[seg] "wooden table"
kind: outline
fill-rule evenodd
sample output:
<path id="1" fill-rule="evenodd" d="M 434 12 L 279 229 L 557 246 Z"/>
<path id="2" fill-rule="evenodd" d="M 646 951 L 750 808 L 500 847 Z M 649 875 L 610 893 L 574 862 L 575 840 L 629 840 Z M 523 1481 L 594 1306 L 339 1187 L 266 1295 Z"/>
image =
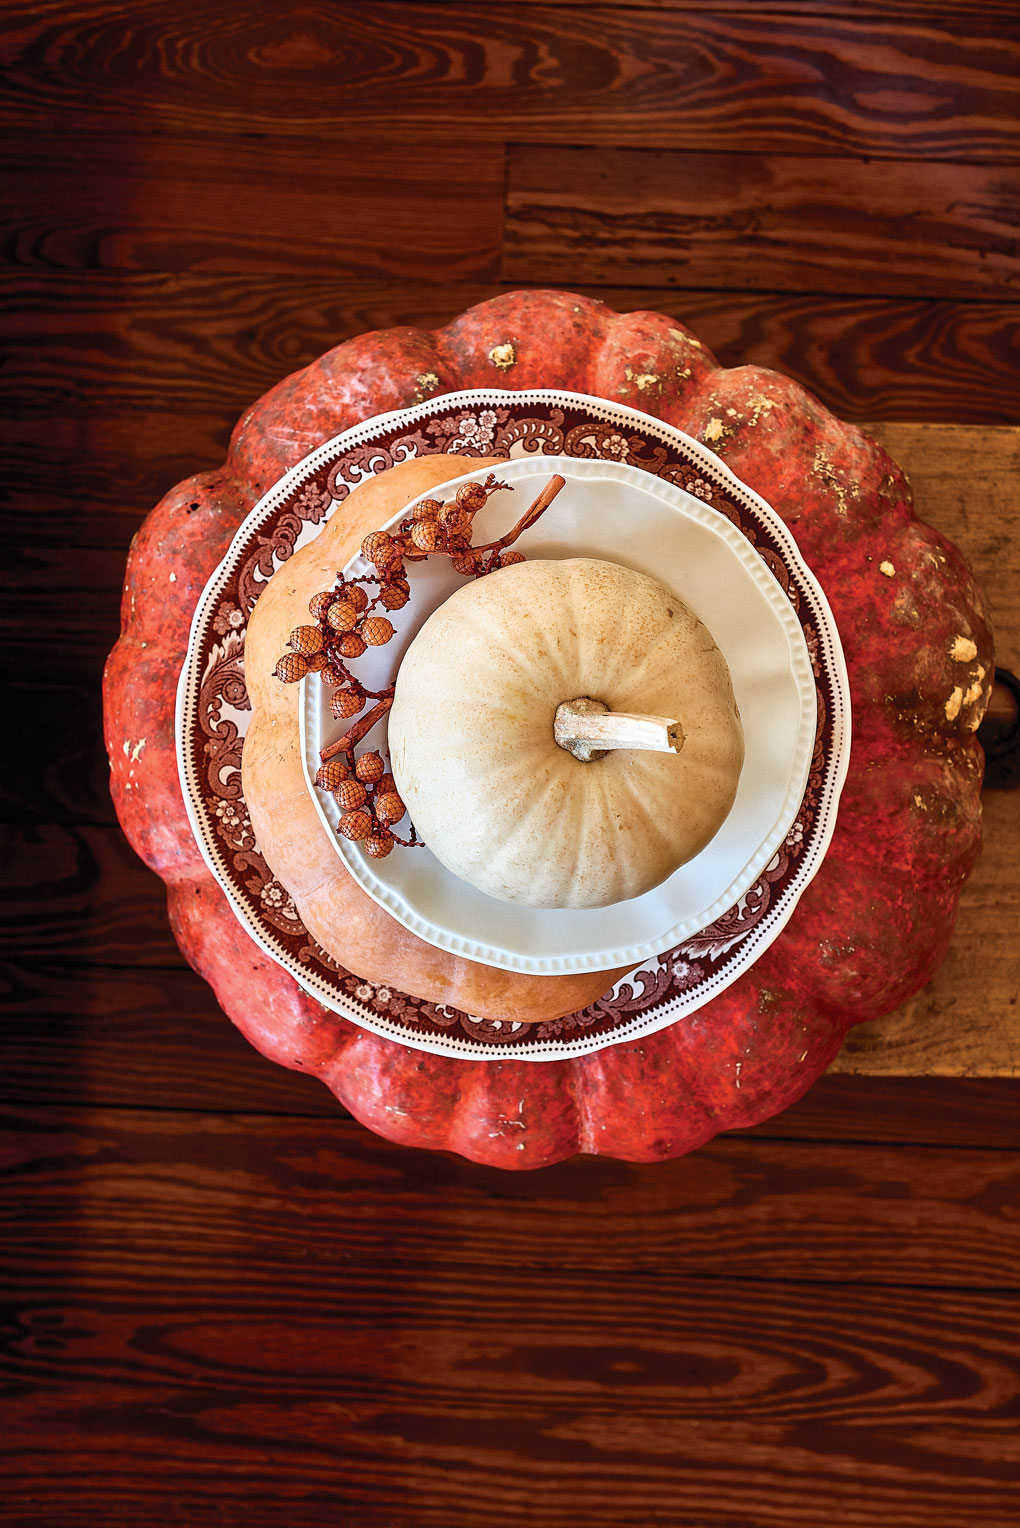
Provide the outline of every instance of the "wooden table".
<path id="1" fill-rule="evenodd" d="M 797 0 L 779 11 L 756 0 L 536 0 L 202 5 L 196 0 L 11 0 L 0 19 L 0 118 L 9 165 L 3 288 L 6 531 L 1 657 L 11 724 L 0 731 L 5 882 L 4 1019 L 0 1040 L 0 1519 L 6 1528 L 490 1528 L 1015 1528 L 1020 1420 L 1017 796 L 986 794 L 987 850 L 965 893 L 953 951 L 934 981 L 902 1013 L 854 1032 L 832 1071 L 782 1117 L 655 1168 L 587 1158 L 518 1177 L 387 1145 L 347 1118 L 320 1084 L 268 1064 L 239 1039 L 169 937 L 160 884 L 125 847 L 106 793 L 97 692 L 129 540 L 149 506 L 184 473 L 219 464 L 232 421 L 277 378 L 353 333 L 400 322 L 435 324 L 509 285 L 551 283 L 683 317 L 728 366 L 752 360 L 794 374 L 843 417 L 867 422 L 910 471 L 923 512 L 966 549 L 987 590 L 1003 663 L 1020 672 L 1018 613 L 1015 84 L 1020 61 L 1012 4 L 958 0 Z"/>

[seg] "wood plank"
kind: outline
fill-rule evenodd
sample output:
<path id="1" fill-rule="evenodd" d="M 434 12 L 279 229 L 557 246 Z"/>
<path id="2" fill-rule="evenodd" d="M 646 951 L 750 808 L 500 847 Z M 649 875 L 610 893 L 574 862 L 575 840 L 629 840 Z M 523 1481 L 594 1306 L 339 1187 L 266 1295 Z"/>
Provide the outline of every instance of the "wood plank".
<path id="1" fill-rule="evenodd" d="M 242 1319 L 222 1296 L 201 1326 L 183 1291 L 150 1322 L 91 1307 L 66 1313 L 42 1306 L 28 1330 L 43 1347 L 66 1344 L 65 1330 L 87 1322 L 96 1345 L 142 1346 L 138 1380 L 95 1378 L 20 1400 L 8 1491 L 17 1508 L 9 1528 L 57 1522 L 65 1528 L 268 1528 L 329 1528 L 337 1522 L 373 1528 L 486 1528 L 495 1518 L 513 1528 L 677 1528 L 865 1528 L 885 1522 L 899 1528 L 1015 1528 L 1015 1436 L 1004 1423 L 944 1422 L 933 1412 L 900 1407 L 915 1419 L 902 1425 L 876 1391 L 928 1377 L 936 1401 L 952 1393 L 953 1378 L 995 1398 L 1001 1368 L 986 1373 L 978 1336 L 954 1365 L 919 1343 L 919 1316 L 895 1339 L 884 1326 L 873 1332 L 874 1347 L 846 1354 L 845 1319 L 832 1340 L 821 1328 L 790 1346 L 783 1329 L 799 1330 L 793 1306 L 762 1311 L 764 1354 L 728 1337 L 747 1315 L 737 1299 L 706 1310 L 700 1332 L 669 1310 L 659 1356 L 650 1338 L 621 1333 L 597 1360 L 598 1337 L 573 1341 L 546 1317 L 534 1317 L 516 1340 L 506 1316 L 453 1335 L 451 1316 L 426 1327 L 429 1305 L 376 1339 L 388 1367 L 394 1349 L 414 1347 L 424 1364 L 465 1370 L 452 1398 L 432 1399 L 421 1369 L 405 1391 L 366 1369 L 370 1344 L 359 1290 L 351 1294 L 351 1315 L 317 1306 L 299 1327 L 292 1313 L 246 1307 Z M 875 1404 L 844 1408 L 849 1421 L 740 1421 L 743 1391 L 759 1396 L 763 1372 L 807 1389 L 803 1371 L 828 1372 L 837 1363 Z M 300 1365 L 317 1343 L 314 1377 L 299 1383 L 268 1378 L 258 1332 L 273 1359 L 287 1345 Z M 502 1405 L 492 1391 L 473 1402 L 466 1389 L 490 1362 L 515 1368 L 515 1384 Z M 706 1399 L 688 1417 L 676 1399 L 678 1393 L 723 1392 L 730 1416 Z M 638 1407 L 629 1397 L 638 1375 L 656 1398 Z M 173 1354 L 172 1376 L 150 1378 L 164 1348 Z M 203 1345 L 193 1358 L 176 1359 L 175 1342 Z M 192 1384 L 175 1382 L 173 1372 L 187 1363 Z M 954 1322 L 945 1335 L 959 1343 Z M 355 1330 L 350 1358 L 343 1347 Z"/>
<path id="2" fill-rule="evenodd" d="M 67 406 L 55 398 L 66 380 L 57 370 L 35 391 L 32 401 L 42 406 L 19 417 L 12 406 L 0 428 L 8 475 L 0 486 L 0 501 L 11 524 L 18 524 L 26 539 L 64 538 L 68 546 L 118 550 L 123 564 L 131 538 L 152 507 L 178 482 L 196 472 L 220 468 L 225 460 L 231 428 L 241 410 L 231 413 L 159 407 L 103 404 Z"/>
<path id="3" fill-rule="evenodd" d="M 44 685 L 15 682 L 6 687 L 8 725 L 0 735 L 0 822 L 112 825 L 116 820 L 109 792 L 109 770 L 103 738 L 101 693 L 93 687 Z"/>
<path id="4" fill-rule="evenodd" d="M 336 1121 L 347 1118 L 346 1112 L 321 1081 L 270 1063 L 248 1044 L 219 1008 L 210 988 L 190 969 L 147 968 L 121 969 L 90 965 L 51 965 L 25 962 L 0 964 L 0 1004 L 5 1016 L 0 1032 L 0 1098 L 7 1102 L 212 1111 L 319 1116 Z M 993 1145 L 1003 1143 L 1001 1123 L 991 1131 Z"/>
<path id="5" fill-rule="evenodd" d="M 1007 1525 L 1015 1507 L 1020 1340 L 1012 1289 L 930 1287 L 969 1258 L 977 1278 L 992 1276 L 1016 1231 L 1001 1209 L 1016 1193 L 1002 1154 L 810 1149 L 727 1142 L 669 1167 L 631 1169 L 588 1159 L 511 1181 L 449 1158 L 400 1151 L 354 1131 L 325 1141 L 318 1121 L 281 1133 L 278 1121 L 83 1112 L 23 1111 L 5 1191 L 5 1329 L 0 1366 L 11 1393 L 6 1499 L 28 1520 L 68 1523 L 331 1522 L 432 1523 L 610 1524 L 695 1522 L 714 1528 L 816 1524 L 819 1498 L 831 1528 Z M 922 1286 L 897 1281 L 916 1270 Z"/>
<path id="6" fill-rule="evenodd" d="M 7 228 L 1 259 L 12 264 L 66 267 L 307 273 L 313 271 L 359 279 L 384 275 L 421 280 L 491 280 L 498 274 L 503 210 L 504 148 L 492 143 L 395 144 L 380 141 L 359 144 L 356 154 L 340 139 L 271 141 L 140 136 L 62 136 L 16 133 L 7 139 Z"/>
<path id="7" fill-rule="evenodd" d="M 53 824 L 0 827 L 3 859 L 8 868 L 0 904 L 5 915 L 0 930 L 0 954 L 17 960 L 64 961 L 104 966 L 179 968 L 185 963 L 168 928 L 164 884 L 137 858 L 118 827 L 64 827 Z"/>
<path id="8" fill-rule="evenodd" d="M 581 27 L 573 7 L 387 3 L 257 11 L 234 2 L 211 11 L 197 0 L 175 6 L 171 31 L 159 0 L 84 0 L 70 16 L 63 4 L 19 2 L 6 7 L 0 55 L 6 65 L 0 123 L 7 131 L 212 136 L 330 137 L 351 144 L 371 136 L 442 142 L 464 135 L 469 142 L 527 141 L 757 153 L 820 153 L 1014 163 L 1020 158 L 1013 125 L 1020 42 L 1010 24 L 972 12 L 958 19 L 717 14 L 589 6 Z"/>
<path id="9" fill-rule="evenodd" d="M 8 649 L 0 661 L 0 673 L 6 679 L 25 680 L 33 676 L 43 683 L 99 685 L 106 656 L 119 635 L 119 606 L 125 559 L 123 550 L 76 549 L 73 559 L 68 556 L 69 546 L 52 543 L 12 547 L 0 575 L 0 631 Z M 58 623 L 53 620 L 54 609 L 60 612 Z"/>
<path id="10" fill-rule="evenodd" d="M 1017 1108 L 1017 1087 L 1014 1079 L 911 1076 L 840 1075 L 830 1070 L 790 1110 L 740 1135 L 778 1139 L 846 1141 L 1020 1149 L 1020 1112 Z"/>
<path id="11" fill-rule="evenodd" d="M 855 422 L 908 420 L 957 425 L 1020 424 L 1016 304 L 969 303 L 672 290 L 664 288 L 609 288 L 589 291 L 620 310 L 645 308 L 677 316 L 692 329 L 726 366 L 758 364 L 783 372 L 806 386 L 840 418 Z"/>
<path id="12" fill-rule="evenodd" d="M 513 283 L 557 283 L 568 270 L 572 280 L 591 285 L 648 283 L 662 286 L 876 296 L 1008 298 L 1020 292 L 1020 247 L 1015 234 L 1020 217 L 1020 168 L 788 155 L 697 153 L 663 150 L 513 145 L 508 160 L 503 280 Z"/>
<path id="13" fill-rule="evenodd" d="M 35 961 L 0 966 L 0 1002 L 5 1016 L 0 1031 L 0 1099 L 8 1103 L 210 1111 L 346 1118 L 346 1113 L 322 1082 L 267 1062 L 244 1040 L 218 1008 L 210 989 L 191 970 L 137 967 L 131 970 L 77 964 L 49 965 Z M 1020 1120 L 1014 1085 L 1007 1080 L 843 1075 L 828 1074 L 788 1111 L 735 1137 L 1020 1149 Z"/>
<path id="14" fill-rule="evenodd" d="M 128 1288 L 142 1271 L 129 1257 L 177 1265 L 190 1279 L 244 1262 L 254 1283 L 258 1259 L 278 1255 L 301 1265 L 311 1288 L 318 1272 L 348 1264 L 473 1271 L 484 1281 L 504 1270 L 557 1269 L 565 1286 L 579 1276 L 649 1274 L 668 1280 L 741 1281 L 760 1290 L 780 1284 L 1015 1292 L 1020 1261 L 1020 1225 L 1005 1211 L 1020 1190 L 1020 1154 L 1014 1152 L 722 1138 L 673 1163 L 631 1164 L 585 1156 L 531 1173 L 508 1174 L 444 1153 L 423 1153 L 382 1141 L 351 1121 L 256 1116 L 151 1111 L 12 1107 L 2 1111 L 8 1163 L 5 1179 L 5 1268 L 40 1294 L 100 1275 Z M 286 1250 L 305 1247 L 314 1236 L 316 1268 Z"/>
<path id="15" fill-rule="evenodd" d="M 975 1297 L 973 1307 L 947 1299 L 827 1300 L 810 1290 L 784 1290 L 747 1312 L 745 1287 L 696 1290 L 586 1280 L 574 1293 L 583 1311 L 567 1322 L 546 1278 L 496 1279 L 488 1299 L 457 1296 L 465 1274 L 318 1272 L 319 1285 L 292 1277 L 283 1284 L 306 1302 L 299 1312 L 261 1284 L 238 1299 L 247 1275 L 237 1267 L 225 1278 L 185 1279 L 174 1288 L 162 1272 L 150 1278 L 152 1308 L 89 1285 L 69 1309 L 48 1298 L 14 1306 L 18 1345 L 38 1351 L 17 1390 L 7 1491 L 20 1513 L 11 1525 L 252 1525 L 356 1523 L 371 1528 L 481 1528 L 493 1520 L 533 1528 L 695 1524 L 700 1528 L 815 1528 L 823 1500 L 826 1528 L 893 1522 L 897 1528 L 1014 1528 L 1017 1443 L 1008 1416 L 1015 1348 L 1008 1301 Z M 612 1321 L 612 1301 L 641 1303 L 648 1320 Z"/>
<path id="16" fill-rule="evenodd" d="M 381 283 L 360 287 L 326 278 L 229 277 L 209 274 L 102 273 L 78 274 L 7 271 L 0 278 L 0 324 L 9 357 L 1 387 L 17 489 L 26 497 L 46 439 L 61 453 L 48 472 L 74 468 L 94 496 L 103 486 L 102 460 L 121 415 L 121 447 L 130 481 L 107 483 L 105 495 L 127 501 L 135 477 L 152 472 L 178 450 L 165 472 L 194 459 L 178 412 L 202 416 L 199 435 L 224 439 L 232 420 L 282 377 L 353 335 L 403 324 L 439 327 L 472 303 L 497 294 L 496 286 L 404 287 Z M 652 308 L 683 319 L 726 364 L 763 363 L 798 377 L 840 415 L 854 419 L 908 418 L 981 423 L 1020 422 L 1014 304 L 813 297 L 790 293 L 738 294 L 653 287 L 581 289 L 620 311 Z M 134 410 L 163 424 L 154 434 L 132 426 Z M 151 442 L 152 464 L 142 454 L 141 441 Z"/>
<path id="17" fill-rule="evenodd" d="M 801 15 L 814 18 L 825 16 L 886 18 L 896 16 L 917 21 L 947 18 L 960 19 L 973 16 L 975 8 L 972 0 L 890 0 L 880 5 L 877 0 L 784 0 L 781 8 L 783 15 Z M 775 14 L 775 0 L 601 0 L 602 8 L 641 10 L 658 9 L 700 13 Z M 494 7 L 511 7 L 518 10 L 536 4 L 545 9 L 552 6 L 588 11 L 591 0 L 490 0 Z M 1016 21 L 1014 0 L 979 0 L 980 14 L 987 19 L 997 18 L 1004 22 Z"/>

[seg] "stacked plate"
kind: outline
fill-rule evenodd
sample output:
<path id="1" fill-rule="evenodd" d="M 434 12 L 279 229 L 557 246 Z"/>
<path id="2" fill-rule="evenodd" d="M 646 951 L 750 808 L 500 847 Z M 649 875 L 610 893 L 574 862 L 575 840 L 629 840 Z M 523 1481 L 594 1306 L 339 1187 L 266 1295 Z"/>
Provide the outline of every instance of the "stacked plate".
<path id="1" fill-rule="evenodd" d="M 320 447 L 271 490 L 247 518 L 198 605 L 179 691 L 178 732 L 182 785 L 197 840 L 246 931 L 323 1003 L 360 1024 L 412 1046 L 455 1056 L 557 1060 L 649 1033 L 696 1011 L 741 974 L 779 934 L 825 854 L 849 757 L 849 690 L 839 638 L 826 600 L 779 517 L 703 445 L 632 409 L 571 393 L 485 391 L 445 395 L 431 403 L 369 421 Z M 735 806 L 711 845 L 651 893 L 607 908 L 550 912 L 497 902 L 453 876 L 427 851 L 399 852 L 377 862 L 335 834 L 337 809 L 312 783 L 320 750 L 344 729 L 329 714 L 326 691 L 314 676 L 304 682 L 300 735 L 308 787 L 336 853 L 367 894 L 414 934 L 445 950 L 509 970 L 541 974 L 634 968 L 589 1010 L 544 1024 L 513 1025 L 441 1009 L 343 970 L 307 936 L 285 889 L 276 883 L 254 844 L 240 791 L 239 760 L 247 714 L 243 678 L 243 632 L 251 607 L 274 568 L 319 531 L 356 482 L 410 456 L 437 452 L 510 457 L 500 475 L 508 488 L 492 496 L 477 520 L 477 541 L 507 530 L 555 471 L 567 485 L 518 546 L 530 558 L 594 556 L 648 573 L 675 591 L 705 623 L 728 661 L 745 733 L 745 760 Z M 374 690 L 391 682 L 402 652 L 426 617 L 464 582 L 443 558 L 411 567 L 412 600 L 392 618 L 397 638 L 358 661 L 358 677 Z M 365 742 L 385 748 L 385 720 Z M 349 571 L 368 571 L 358 558 Z"/>

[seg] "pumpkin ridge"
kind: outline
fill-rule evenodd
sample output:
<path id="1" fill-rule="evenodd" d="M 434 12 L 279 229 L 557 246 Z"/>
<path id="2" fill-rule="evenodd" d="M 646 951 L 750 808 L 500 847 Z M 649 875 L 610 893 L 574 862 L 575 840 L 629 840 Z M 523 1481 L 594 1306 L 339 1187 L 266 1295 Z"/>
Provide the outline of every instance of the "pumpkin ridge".
<path id="1" fill-rule="evenodd" d="M 518 388 L 545 387 L 584 392 L 600 337 L 610 326 L 617 314 L 600 300 L 551 288 L 535 288 L 524 291 L 506 292 L 471 307 L 435 332 L 439 356 L 457 376 L 450 388 Z"/>

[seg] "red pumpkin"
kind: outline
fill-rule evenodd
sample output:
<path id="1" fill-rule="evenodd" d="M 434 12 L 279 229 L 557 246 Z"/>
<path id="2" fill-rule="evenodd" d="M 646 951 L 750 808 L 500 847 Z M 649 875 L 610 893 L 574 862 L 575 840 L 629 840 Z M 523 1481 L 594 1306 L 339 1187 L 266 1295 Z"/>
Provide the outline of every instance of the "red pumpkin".
<path id="1" fill-rule="evenodd" d="M 268 393 L 238 423 L 224 470 L 191 478 L 170 492 L 144 523 L 131 550 L 124 593 L 123 633 L 108 662 L 105 685 L 107 739 L 117 811 L 134 848 L 167 881 L 171 922 L 179 944 L 237 1026 L 268 1058 L 321 1077 L 358 1119 L 392 1139 L 514 1168 L 542 1166 L 582 1150 L 642 1161 L 680 1155 L 724 1129 L 757 1123 L 793 1103 L 828 1066 L 849 1027 L 897 1008 L 930 977 L 948 947 L 962 884 L 979 851 L 982 755 L 975 737 L 994 670 L 991 641 L 972 576 L 956 548 L 913 516 L 909 489 L 897 465 L 861 431 L 836 420 L 795 382 L 758 367 L 721 370 L 709 352 L 678 322 L 656 313 L 617 314 L 601 303 L 558 292 L 530 290 L 479 304 L 436 333 L 406 328 L 363 335 L 336 348 Z M 624 401 L 705 441 L 787 520 L 830 601 L 844 642 L 853 702 L 853 751 L 832 846 L 784 931 L 751 969 L 694 1016 L 642 1040 L 555 1064 L 453 1060 L 418 1052 L 359 1029 L 307 996 L 240 928 L 193 842 L 178 784 L 174 730 L 175 692 L 195 603 L 244 515 L 270 485 L 320 442 L 370 416 L 449 391 L 481 386 L 566 389 Z"/>

